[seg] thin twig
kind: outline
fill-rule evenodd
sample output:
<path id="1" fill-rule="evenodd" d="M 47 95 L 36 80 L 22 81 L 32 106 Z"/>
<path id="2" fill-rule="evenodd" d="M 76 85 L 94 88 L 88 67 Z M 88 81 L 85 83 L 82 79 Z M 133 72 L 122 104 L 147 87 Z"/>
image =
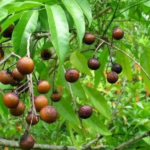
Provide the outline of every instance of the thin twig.
<path id="1" fill-rule="evenodd" d="M 150 76 L 149 75 L 143 67 L 132 57 L 127 53 L 124 51 L 115 46 L 111 46 L 114 48 L 124 54 L 134 62 L 138 65 L 148 78 L 150 81 Z M 98 37 L 96 38 L 102 41 L 104 41 L 104 43 L 108 44 L 106 45 L 111 45 L 111 43 L 107 42 L 104 40 Z"/>
<path id="2" fill-rule="evenodd" d="M 126 147 L 135 142 L 141 139 L 150 135 L 150 131 L 147 132 L 141 135 L 136 136 L 129 140 L 124 143 L 123 143 L 115 148 L 114 149 L 114 150 L 118 150 L 126 148 Z"/>
<path id="3" fill-rule="evenodd" d="M 99 44 L 95 50 L 93 54 L 93 58 L 95 55 L 95 54 L 101 46 L 102 46 L 104 42 L 103 41 L 100 43 Z"/>

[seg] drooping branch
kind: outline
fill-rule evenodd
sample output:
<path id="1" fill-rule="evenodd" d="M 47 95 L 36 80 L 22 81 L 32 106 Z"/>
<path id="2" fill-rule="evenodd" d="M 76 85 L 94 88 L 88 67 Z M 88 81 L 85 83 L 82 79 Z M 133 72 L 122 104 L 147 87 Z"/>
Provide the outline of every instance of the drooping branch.
<path id="1" fill-rule="evenodd" d="M 129 140 L 124 143 L 123 143 L 115 148 L 114 149 L 114 150 L 118 150 L 126 148 L 126 147 L 135 142 L 141 139 L 150 135 L 150 131 L 147 132 L 141 135 L 136 136 L 133 138 Z"/>
<path id="2" fill-rule="evenodd" d="M 112 46 L 112 47 L 124 54 L 134 62 L 138 65 L 148 78 L 150 81 L 150 76 L 149 75 L 146 71 L 134 58 L 124 51 L 119 48 L 115 46 Z M 102 41 L 104 41 L 104 43 L 105 43 L 110 46 L 111 46 L 111 45 L 112 44 L 96 36 L 97 38 L 98 39 Z"/>
<path id="3" fill-rule="evenodd" d="M 31 149 L 42 149 L 42 150 L 44 149 L 47 150 L 45 149 L 50 150 L 75 150 L 77 149 L 73 146 L 59 146 L 44 144 L 34 144 L 34 147 Z M 8 140 L 4 139 L 0 139 L 0 144 L 1 146 L 5 146 L 10 147 L 17 148 L 21 147 L 19 145 L 19 141 Z M 95 149 L 99 150 L 105 148 L 105 146 L 101 145 L 91 148 L 91 150 L 97 150 Z M 80 150 L 87 150 L 87 148 L 84 148 L 84 146 L 79 147 L 82 149 Z"/>

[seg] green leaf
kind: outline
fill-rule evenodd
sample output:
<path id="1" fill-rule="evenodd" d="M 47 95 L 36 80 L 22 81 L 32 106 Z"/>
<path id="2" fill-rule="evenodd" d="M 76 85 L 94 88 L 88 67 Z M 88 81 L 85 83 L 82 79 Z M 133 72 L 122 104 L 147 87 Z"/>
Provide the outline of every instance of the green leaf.
<path id="1" fill-rule="evenodd" d="M 2 7 L 15 1 L 16 0 L 9 0 L 5 1 L 7 0 L 2 0 L 1 4 L 0 2 L 0 7 Z"/>
<path id="2" fill-rule="evenodd" d="M 52 5 L 51 7 L 47 5 L 46 4 L 46 9 L 48 17 L 49 26 L 51 34 L 52 41 L 54 46 L 56 50 L 56 53 L 59 59 L 59 64 L 61 67 L 63 63 L 68 52 L 69 42 L 69 29 L 66 17 L 64 12 L 62 8 L 58 5 Z"/>
<path id="3" fill-rule="evenodd" d="M 131 81 L 132 79 L 132 70 L 130 60 L 126 55 L 118 51 L 117 52 L 117 57 L 116 55 L 117 61 L 117 63 L 121 65 L 123 69 L 122 71 L 123 73 L 128 79 L 129 80 Z M 126 52 L 127 52 L 125 47 L 122 45 L 122 49 Z"/>
<path id="4" fill-rule="evenodd" d="M 98 132 L 100 134 L 103 135 L 111 135 L 111 133 L 106 127 L 102 121 L 93 113 L 91 117 L 85 120 L 83 120 L 84 127 L 87 127 L 88 130 L 87 130 L 90 134 L 90 136 L 91 134 L 94 138 Z"/>
<path id="5" fill-rule="evenodd" d="M 6 16 L 7 18 L 8 12 L 6 9 L 2 8 L 0 8 L 0 21 L 4 19 Z"/>
<path id="6" fill-rule="evenodd" d="M 105 78 L 104 73 L 103 72 L 108 61 L 107 58 L 109 54 L 109 51 L 107 49 L 103 49 L 98 60 L 99 60 L 100 64 L 101 64 L 100 69 L 96 70 L 95 73 L 94 84 L 96 88 L 100 83 L 100 81 L 102 77 Z"/>
<path id="7" fill-rule="evenodd" d="M 29 12 L 25 12 L 22 16 L 19 22 L 15 28 L 13 32 L 12 39 L 14 49 L 15 53 L 20 54 L 18 55 L 24 56 L 26 54 L 27 46 L 27 40 L 30 34 L 32 34 L 35 30 L 37 25 L 38 13 L 37 11 L 27 11 Z"/>
<path id="8" fill-rule="evenodd" d="M 18 14 L 14 14 L 9 17 L 2 25 L 2 31 L 0 32 L 3 32 L 8 26 L 9 28 L 9 25 L 13 23 L 17 20 L 19 19 L 22 14 L 23 13 L 16 13 Z"/>
<path id="9" fill-rule="evenodd" d="M 79 0 L 76 0 L 78 4 L 79 4 L 83 11 L 88 20 L 89 24 L 90 27 L 92 20 L 92 14 L 90 6 L 87 0 L 81 0 L 83 1 Z"/>
<path id="10" fill-rule="evenodd" d="M 144 46 L 144 50 L 142 54 L 141 53 L 140 62 L 141 66 L 143 67 L 150 77 L 150 66 L 149 68 L 150 64 L 150 60 L 149 62 L 150 58 L 150 52 L 149 48 L 145 47 Z M 143 78 L 145 84 L 149 92 L 150 92 L 150 81 L 143 71 L 141 69 L 141 74 Z"/>
<path id="11" fill-rule="evenodd" d="M 86 58 L 84 57 L 85 56 L 80 53 L 81 52 L 76 51 L 72 53 L 70 57 L 70 61 L 75 68 L 81 72 L 87 74 L 87 75 L 91 75 L 90 69 L 88 67 L 87 62 L 88 62 Z"/>
<path id="12" fill-rule="evenodd" d="M 57 109 L 58 113 L 65 119 L 73 123 L 74 124 L 78 125 L 79 123 L 79 121 L 76 114 L 72 104 L 71 95 L 67 95 L 69 96 L 63 96 L 60 102 L 58 103 L 54 103 L 54 105 Z M 63 95 L 65 95 L 64 93 L 63 91 Z"/>
<path id="13" fill-rule="evenodd" d="M 109 119 L 111 118 L 110 110 L 109 109 L 109 104 L 108 106 L 107 102 L 103 96 L 97 91 L 91 88 L 84 86 L 85 94 L 86 92 L 87 97 L 97 109 L 101 114 Z"/>
<path id="14" fill-rule="evenodd" d="M 83 13 L 80 7 L 76 1 L 75 0 L 71 0 L 71 3 L 70 0 L 62 0 L 63 3 L 68 11 L 71 15 L 74 21 L 77 32 L 77 34 L 79 42 L 79 46 L 81 49 L 83 37 L 85 33 L 85 23 Z"/>
<path id="15" fill-rule="evenodd" d="M 44 4 L 36 2 L 31 2 L 29 1 L 27 2 L 23 1 L 25 2 L 20 2 L 14 3 L 12 7 L 9 8 L 8 13 L 10 14 L 16 12 L 25 10 L 30 9 L 34 7 L 42 6 Z"/>

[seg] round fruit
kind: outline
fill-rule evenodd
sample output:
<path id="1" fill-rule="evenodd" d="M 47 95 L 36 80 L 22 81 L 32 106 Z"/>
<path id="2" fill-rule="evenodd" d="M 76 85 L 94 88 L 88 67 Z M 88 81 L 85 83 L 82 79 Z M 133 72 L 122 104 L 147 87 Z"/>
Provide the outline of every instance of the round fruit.
<path id="1" fill-rule="evenodd" d="M 2 34 L 3 37 L 10 38 L 12 35 L 12 33 L 14 29 L 14 25 L 12 23 Z"/>
<path id="2" fill-rule="evenodd" d="M 10 84 L 12 86 L 19 86 L 20 84 L 20 82 L 18 81 L 13 80 Z"/>
<path id="3" fill-rule="evenodd" d="M 14 116 L 19 116 L 23 114 L 25 109 L 25 106 L 23 102 L 19 102 L 18 106 L 16 108 L 12 109 L 10 109 L 10 113 Z"/>
<path id="4" fill-rule="evenodd" d="M 118 74 L 120 74 L 122 71 L 122 66 L 121 65 L 116 63 L 115 65 L 114 63 L 111 69 L 111 71 L 113 71 L 117 73 Z"/>
<path id="5" fill-rule="evenodd" d="M 72 83 L 77 81 L 79 78 L 79 72 L 75 69 L 68 69 L 65 74 L 65 78 L 67 81 Z"/>
<path id="6" fill-rule="evenodd" d="M 48 81 L 42 80 L 38 82 L 38 84 L 37 88 L 38 92 L 42 94 L 46 94 L 50 89 L 50 85 Z"/>
<path id="7" fill-rule="evenodd" d="M 33 125 L 37 124 L 39 121 L 39 120 L 38 116 L 32 113 L 28 113 L 27 118 L 26 116 L 26 121 L 29 126 L 30 124 Z"/>
<path id="8" fill-rule="evenodd" d="M 15 68 L 12 72 L 13 79 L 17 81 L 20 81 L 24 79 L 24 75 L 19 72 L 17 68 Z"/>
<path id="9" fill-rule="evenodd" d="M 112 33 L 112 35 L 114 39 L 118 40 L 122 39 L 124 35 L 124 31 L 123 30 L 119 28 L 115 28 Z"/>
<path id="10" fill-rule="evenodd" d="M 80 118 L 85 119 L 89 118 L 92 114 L 93 112 L 92 108 L 88 105 L 83 105 L 83 107 L 82 105 L 78 111 L 78 114 Z"/>
<path id="11" fill-rule="evenodd" d="M 41 51 L 41 58 L 43 58 L 45 60 L 49 60 L 51 58 L 52 54 L 50 50 L 46 49 L 45 49 Z"/>
<path id="12" fill-rule="evenodd" d="M 56 109 L 52 106 L 46 106 L 42 108 L 40 112 L 40 116 L 42 120 L 48 123 L 52 123 L 55 122 L 58 117 L 58 114 Z"/>
<path id="13" fill-rule="evenodd" d="M 94 35 L 90 33 L 86 33 L 84 36 L 83 41 L 85 44 L 89 45 L 93 44 L 95 40 L 95 36 Z"/>
<path id="14" fill-rule="evenodd" d="M 26 134 L 22 136 L 21 136 L 19 144 L 21 148 L 25 150 L 29 150 L 33 148 L 35 142 L 34 138 L 30 135 L 26 135 Z"/>
<path id="15" fill-rule="evenodd" d="M 96 70 L 100 68 L 100 63 L 96 58 L 92 58 L 90 59 L 89 59 L 88 63 L 88 67 L 93 70 Z"/>
<path id="16" fill-rule="evenodd" d="M 23 74 L 23 75 L 32 73 L 34 69 L 34 63 L 32 59 L 26 56 L 21 58 L 20 58 L 17 63 L 17 68 L 20 73 Z"/>
<path id="17" fill-rule="evenodd" d="M 37 111 L 39 112 L 42 108 L 48 105 L 48 101 L 47 97 L 46 97 L 42 95 L 38 96 L 37 95 L 34 99 L 34 102 L 36 110 Z"/>
<path id="18" fill-rule="evenodd" d="M 109 72 L 107 75 L 107 80 L 109 83 L 113 83 L 112 84 L 117 82 L 118 80 L 118 74 L 116 72 L 112 71 L 113 72 Z"/>
<path id="19" fill-rule="evenodd" d="M 51 96 L 51 100 L 54 102 L 56 102 L 60 101 L 62 96 L 61 93 L 54 91 Z"/>
<path id="20" fill-rule="evenodd" d="M 12 73 L 5 70 L 2 70 L 0 73 L 0 82 L 4 84 L 11 84 L 13 81 Z"/>
<path id="21" fill-rule="evenodd" d="M 10 93 L 5 93 L 7 94 L 3 95 L 3 101 L 6 107 L 11 108 L 16 108 L 18 106 L 19 102 L 19 97 L 13 92 L 8 92 Z"/>

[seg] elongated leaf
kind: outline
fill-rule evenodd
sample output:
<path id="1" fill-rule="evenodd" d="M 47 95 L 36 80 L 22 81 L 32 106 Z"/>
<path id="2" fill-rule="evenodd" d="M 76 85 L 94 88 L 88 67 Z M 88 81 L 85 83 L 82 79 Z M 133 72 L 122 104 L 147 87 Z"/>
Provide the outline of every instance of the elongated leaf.
<path id="1" fill-rule="evenodd" d="M 83 1 L 79 0 L 76 0 L 82 9 L 84 13 L 88 20 L 89 24 L 90 27 L 92 20 L 92 14 L 90 6 L 87 0 L 81 0 Z"/>
<path id="2" fill-rule="evenodd" d="M 100 63 L 101 64 L 100 69 L 96 70 L 95 72 L 95 76 L 94 80 L 95 78 L 94 83 L 95 87 L 97 87 L 99 85 L 100 81 L 102 78 L 102 77 L 105 78 L 103 71 L 104 71 L 107 61 L 108 62 L 107 58 L 109 54 L 108 50 L 106 49 L 104 49 L 100 55 L 99 59 L 98 59 Z M 105 82 L 105 79 L 104 80 Z"/>
<path id="3" fill-rule="evenodd" d="M 90 133 L 90 136 L 91 134 L 94 138 L 98 132 L 100 134 L 103 135 L 111 135 L 111 133 L 106 127 L 102 121 L 93 113 L 91 117 L 88 119 L 84 121 L 83 122 L 84 126 L 88 128 L 88 132 Z"/>
<path id="4" fill-rule="evenodd" d="M 81 47 L 84 34 L 85 34 L 85 23 L 83 13 L 80 7 L 76 1 L 75 0 L 71 0 L 71 3 L 70 0 L 62 0 L 63 4 L 64 4 L 68 11 L 71 15 L 74 21 L 76 29 L 77 29 L 77 34 L 79 42 L 79 47 Z"/>
<path id="5" fill-rule="evenodd" d="M 123 70 L 124 71 L 122 71 L 124 75 L 129 79 L 127 80 L 132 80 L 132 70 L 130 60 L 126 55 L 122 53 L 117 51 L 117 63 L 118 63 L 122 66 Z M 122 48 L 125 52 L 126 50 L 126 49 L 123 45 Z"/>
<path id="6" fill-rule="evenodd" d="M 63 63 L 68 51 L 69 41 L 69 29 L 67 21 L 65 14 L 63 10 L 59 5 L 55 5 L 51 6 L 52 7 L 46 5 L 46 9 L 48 17 L 49 26 L 52 40 L 54 46 L 56 50 L 57 55 L 59 59 L 59 65 L 61 66 Z"/>
<path id="7" fill-rule="evenodd" d="M 78 125 L 79 123 L 79 121 L 76 114 L 75 115 L 75 111 L 72 104 L 72 100 L 70 99 L 72 99 L 70 95 L 66 96 L 67 97 L 63 96 L 63 97 L 59 103 L 54 103 L 54 105 L 57 109 L 58 113 L 65 119 L 73 123 L 74 124 Z M 64 92 L 63 93 L 64 95 Z"/>
<path id="8" fill-rule="evenodd" d="M 13 5 L 10 9 L 9 7 L 8 13 L 10 14 L 16 12 L 25 10 L 35 7 L 42 6 L 43 4 L 42 3 L 34 2 L 29 2 L 31 1 L 27 2 L 23 1 L 25 2 L 17 2 L 13 4 L 14 6 Z"/>
<path id="9" fill-rule="evenodd" d="M 8 14 L 8 11 L 6 9 L 2 8 L 0 8 L 0 21 L 4 19 Z"/>
<path id="10" fill-rule="evenodd" d="M 93 104 L 101 114 L 109 119 L 110 119 L 111 115 L 109 109 L 109 107 L 106 100 L 105 99 L 99 92 L 91 88 L 84 86 L 84 89 L 86 94 L 88 98 L 89 99 L 90 99 Z"/>
<path id="11" fill-rule="evenodd" d="M 81 72 L 87 74 L 87 75 L 91 75 L 90 69 L 89 69 L 87 64 L 87 60 L 84 56 L 84 54 L 83 56 L 80 52 L 76 51 L 72 53 L 70 57 L 70 61 L 75 68 Z"/>
<path id="12" fill-rule="evenodd" d="M 27 46 L 27 40 L 30 34 L 34 32 L 36 28 L 37 25 L 38 13 L 37 11 L 27 11 L 29 12 L 25 12 L 22 16 L 19 22 L 15 28 L 13 32 L 12 39 L 14 49 L 15 53 L 16 53 L 22 56 L 26 54 Z"/>
<path id="13" fill-rule="evenodd" d="M 16 14 L 15 14 L 9 17 L 2 25 L 2 31 L 0 32 L 3 32 L 9 25 L 13 23 L 17 20 L 19 19 L 22 14 L 23 13 L 18 13 Z"/>
<path id="14" fill-rule="evenodd" d="M 150 66 L 149 68 L 150 64 L 150 60 L 149 62 L 150 58 L 150 52 L 149 48 L 146 48 L 145 46 L 144 51 L 142 54 L 140 58 L 140 63 L 141 65 L 146 71 L 149 75 L 150 77 Z M 141 74 L 143 78 L 145 84 L 149 92 L 150 92 L 150 81 L 143 71 L 142 70 Z"/>
<path id="15" fill-rule="evenodd" d="M 9 0 L 5 1 L 7 0 L 2 0 L 0 4 L 0 7 L 2 7 L 15 1 L 16 0 Z"/>

